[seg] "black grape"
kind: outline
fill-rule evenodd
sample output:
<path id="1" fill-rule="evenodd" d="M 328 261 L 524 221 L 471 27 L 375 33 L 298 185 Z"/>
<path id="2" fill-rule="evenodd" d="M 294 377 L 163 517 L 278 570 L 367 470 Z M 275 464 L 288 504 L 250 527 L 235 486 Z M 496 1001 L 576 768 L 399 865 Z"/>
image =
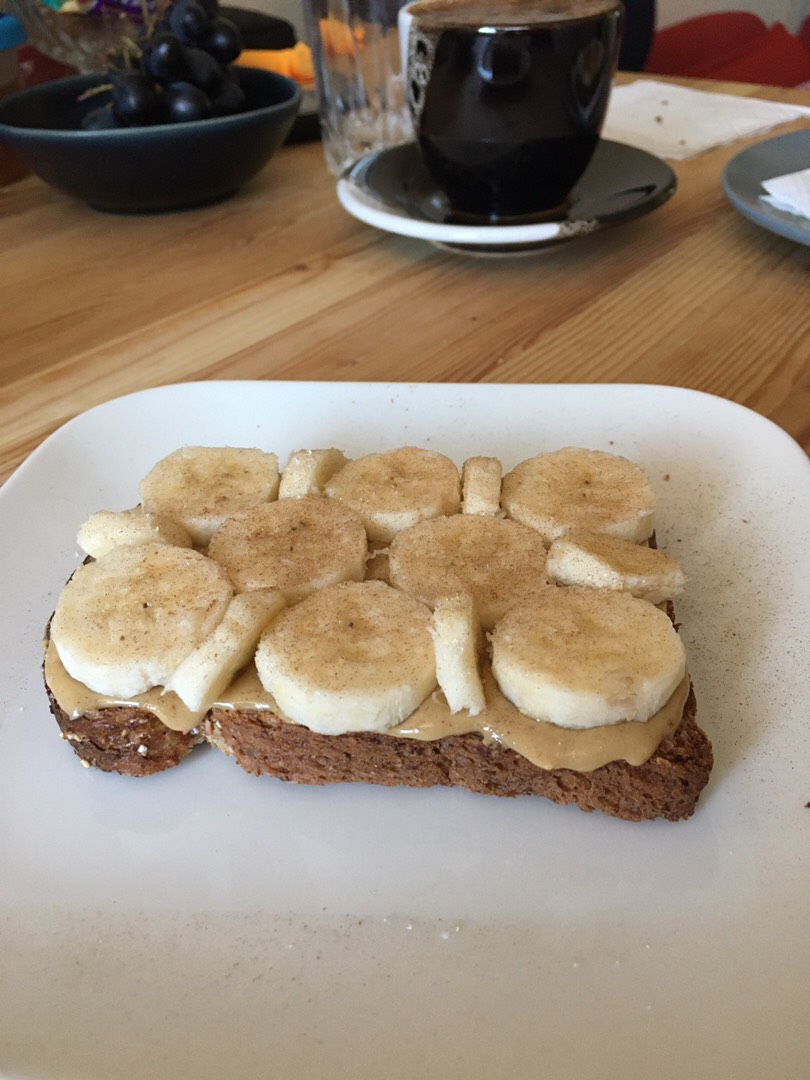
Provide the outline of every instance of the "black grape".
<path id="1" fill-rule="evenodd" d="M 176 35 L 167 32 L 163 32 L 153 36 L 145 50 L 141 62 L 141 67 L 155 79 L 161 82 L 170 82 L 182 79 L 185 75 L 185 59 L 186 47 Z"/>
<path id="2" fill-rule="evenodd" d="M 187 82 L 176 82 L 166 88 L 164 98 L 167 117 L 171 122 L 184 122 L 205 119 L 211 115 L 212 108 L 210 99 L 201 89 Z"/>
<path id="3" fill-rule="evenodd" d="M 193 44 L 203 39 L 209 31 L 211 21 L 204 7 L 196 0 L 180 0 L 169 9 L 168 17 L 171 30 L 186 44 Z"/>
<path id="4" fill-rule="evenodd" d="M 185 64 L 186 80 L 210 94 L 218 89 L 226 75 L 224 69 L 218 60 L 202 49 L 188 46 L 185 51 Z"/>
<path id="5" fill-rule="evenodd" d="M 244 108 L 246 100 L 244 92 L 238 82 L 233 80 L 225 80 L 212 100 L 212 114 L 218 116 L 229 115 L 239 112 Z"/>
<path id="6" fill-rule="evenodd" d="M 110 106 L 102 106 L 94 109 L 89 112 L 83 117 L 82 124 L 83 130 L 92 131 L 110 130 L 121 127 L 121 123 Z"/>
<path id="7" fill-rule="evenodd" d="M 161 98 L 152 80 L 146 73 L 134 70 L 116 74 L 112 81 L 112 100 L 113 108 L 118 118 L 129 124 L 149 124 L 157 122 L 160 117 L 161 107 Z"/>
<path id="8" fill-rule="evenodd" d="M 242 50 L 241 34 L 237 26 L 229 19 L 221 17 L 213 20 L 208 34 L 204 42 L 204 47 L 222 63 L 229 64 L 237 58 Z"/>

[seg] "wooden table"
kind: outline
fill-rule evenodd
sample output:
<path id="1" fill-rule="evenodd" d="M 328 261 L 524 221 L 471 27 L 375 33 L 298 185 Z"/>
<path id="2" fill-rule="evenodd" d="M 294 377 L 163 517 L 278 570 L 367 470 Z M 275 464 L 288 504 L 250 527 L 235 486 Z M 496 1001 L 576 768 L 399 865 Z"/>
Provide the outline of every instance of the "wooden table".
<path id="1" fill-rule="evenodd" d="M 528 258 L 480 259 L 442 252 L 427 243 L 384 234 L 354 220 L 339 205 L 318 144 L 286 147 L 238 197 L 209 208 L 157 217 L 112 216 L 90 210 L 30 177 L 0 189 L 2 336 L 0 348 L 0 482 L 59 424 L 96 403 L 138 389 L 193 379 L 253 379 L 541 382 L 643 382 L 698 388 L 741 402 L 776 421 L 810 451 L 810 249 L 764 231 L 738 214 L 721 192 L 721 168 L 745 143 L 739 142 L 675 165 L 679 186 L 676 196 L 653 214 Z M 705 87 L 810 105 L 810 92 L 714 83 Z"/>

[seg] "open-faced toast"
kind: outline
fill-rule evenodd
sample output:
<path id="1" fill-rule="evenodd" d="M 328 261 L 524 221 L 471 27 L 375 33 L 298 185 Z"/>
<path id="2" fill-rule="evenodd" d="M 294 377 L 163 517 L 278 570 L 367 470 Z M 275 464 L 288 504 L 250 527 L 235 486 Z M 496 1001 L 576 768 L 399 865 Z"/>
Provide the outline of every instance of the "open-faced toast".
<path id="1" fill-rule="evenodd" d="M 571 447 L 526 459 L 503 477 L 497 458 L 470 458 L 460 469 L 446 456 L 414 446 L 349 460 L 339 450 L 298 451 L 281 471 L 273 453 L 235 448 L 184 448 L 159 462 L 143 482 L 135 509 L 100 512 L 83 525 L 79 541 L 89 557 L 66 585 L 50 623 L 44 680 L 62 733 L 85 764 L 138 777 L 174 766 L 201 740 L 220 748 L 248 772 L 311 784 L 352 781 L 419 787 L 446 785 L 502 796 L 533 794 L 630 820 L 691 816 L 712 767 L 711 743 L 695 722 L 696 702 L 671 604 L 685 585 L 681 569 L 654 545 L 654 493 L 641 468 L 617 455 Z"/>

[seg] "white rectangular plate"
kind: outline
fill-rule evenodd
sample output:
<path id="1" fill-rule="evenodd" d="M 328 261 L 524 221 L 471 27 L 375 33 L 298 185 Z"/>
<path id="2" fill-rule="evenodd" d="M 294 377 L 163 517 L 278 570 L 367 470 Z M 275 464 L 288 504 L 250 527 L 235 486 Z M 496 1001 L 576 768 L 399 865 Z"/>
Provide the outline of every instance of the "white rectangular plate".
<path id="1" fill-rule="evenodd" d="M 0 683 L 0 1077 L 53 1080 L 428 1080 L 518 1078 L 620 1080 L 806 1080 L 810 1050 L 810 727 L 808 719 L 810 465 L 787 434 L 745 408 L 697 392 L 654 386 L 531 386 L 208 382 L 155 389 L 104 404 L 66 425 L 38 449 L 0 492 L 2 656 Z M 659 495 L 658 538 L 686 569 L 689 588 L 678 609 L 698 698 L 698 719 L 715 744 L 716 768 L 692 820 L 631 824 L 533 799 L 503 800 L 452 790 L 400 790 L 351 785 L 311 788 L 249 777 L 222 754 L 203 748 L 175 770 L 139 781 L 85 769 L 58 736 L 40 683 L 41 635 L 61 586 L 79 558 L 74 539 L 78 523 L 94 509 L 133 506 L 139 480 L 155 460 L 184 443 L 255 445 L 286 455 L 298 447 L 339 446 L 352 455 L 407 443 L 429 446 L 454 456 L 498 454 L 507 468 L 534 452 L 574 444 L 623 453 L 645 466 Z"/>

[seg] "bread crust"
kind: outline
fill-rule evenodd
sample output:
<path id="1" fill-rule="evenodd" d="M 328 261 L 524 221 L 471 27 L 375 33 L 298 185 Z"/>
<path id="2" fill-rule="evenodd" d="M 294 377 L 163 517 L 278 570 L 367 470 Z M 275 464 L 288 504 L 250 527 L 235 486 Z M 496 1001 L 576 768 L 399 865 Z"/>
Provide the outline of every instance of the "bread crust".
<path id="1" fill-rule="evenodd" d="M 422 787 L 445 786 L 461 787 L 477 793 L 508 797 L 535 794 L 561 804 L 574 804 L 585 812 L 599 811 L 631 822 L 659 818 L 675 821 L 691 817 L 714 762 L 710 740 L 696 724 L 696 698 L 691 688 L 679 727 L 661 743 L 650 759 L 639 767 L 617 760 L 590 772 L 539 769 L 520 754 L 477 733 L 449 736 L 431 741 L 394 737 L 381 733 L 358 732 L 334 736 L 319 734 L 284 720 L 269 710 L 213 708 L 206 718 L 202 729 L 207 741 L 234 758 L 246 772 L 298 783 L 320 785 L 337 782 L 366 782 L 380 785 Z"/>
<path id="2" fill-rule="evenodd" d="M 168 728 L 150 711 L 132 706 L 114 706 L 89 711 L 77 717 L 68 716 L 45 683 L 51 710 L 65 738 L 85 765 L 134 777 L 151 775 L 176 766 L 204 740 L 233 758 L 245 772 L 313 786 L 344 781 L 425 788 L 437 786 L 461 787 L 476 793 L 507 797 L 532 795 L 631 821 L 660 818 L 675 821 L 691 817 L 713 766 L 712 746 L 706 734 L 697 726 L 695 690 L 690 688 L 681 723 L 642 766 L 616 760 L 588 773 L 567 769 L 542 770 L 516 752 L 475 732 L 426 741 L 369 732 L 323 735 L 287 721 L 267 709 L 212 708 L 199 728 L 185 733 Z"/>
<path id="3" fill-rule="evenodd" d="M 184 732 L 169 729 L 152 712 L 131 706 L 118 706 L 89 711 L 77 717 L 69 716 L 59 705 L 46 682 L 46 688 L 51 709 L 64 737 L 85 765 L 99 768 L 106 772 L 114 772 L 133 777 L 141 777 L 154 774 L 176 766 L 197 745 L 205 741 L 200 729 Z"/>

